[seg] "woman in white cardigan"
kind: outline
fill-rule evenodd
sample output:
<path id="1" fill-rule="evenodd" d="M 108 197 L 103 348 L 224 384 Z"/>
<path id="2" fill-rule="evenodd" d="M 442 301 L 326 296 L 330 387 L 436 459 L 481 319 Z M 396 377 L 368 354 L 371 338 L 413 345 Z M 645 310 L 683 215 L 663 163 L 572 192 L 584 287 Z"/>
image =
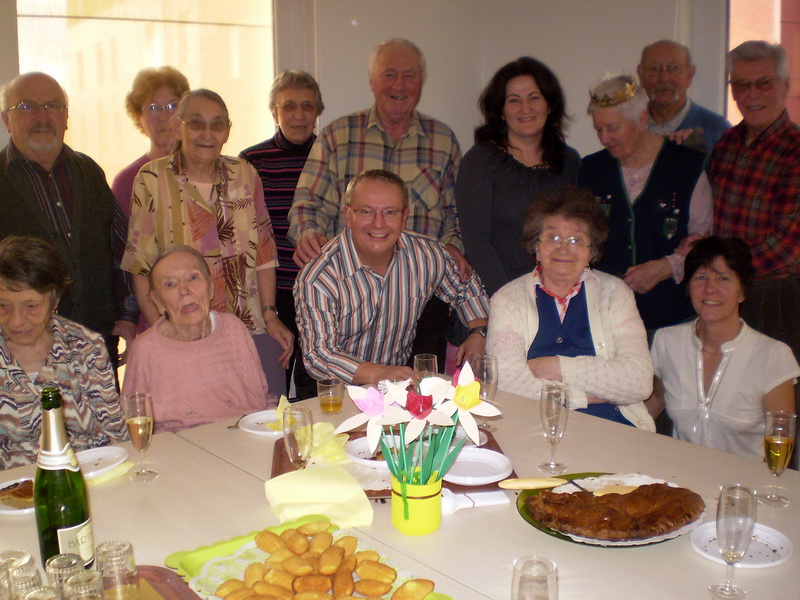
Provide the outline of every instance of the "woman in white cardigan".
<path id="1" fill-rule="evenodd" d="M 529 208 L 524 226 L 524 243 L 527 250 L 536 256 L 537 266 L 533 271 L 506 284 L 491 299 L 487 352 L 498 357 L 499 389 L 538 400 L 541 386 L 549 381 L 560 381 L 567 385 L 569 408 L 650 431 L 655 431 L 655 425 L 643 402 L 652 393 L 653 371 L 645 330 L 637 309 L 632 291 L 619 278 L 589 269 L 589 264 L 598 260 L 608 232 L 605 214 L 590 192 L 571 186 L 563 186 L 544 192 Z"/>

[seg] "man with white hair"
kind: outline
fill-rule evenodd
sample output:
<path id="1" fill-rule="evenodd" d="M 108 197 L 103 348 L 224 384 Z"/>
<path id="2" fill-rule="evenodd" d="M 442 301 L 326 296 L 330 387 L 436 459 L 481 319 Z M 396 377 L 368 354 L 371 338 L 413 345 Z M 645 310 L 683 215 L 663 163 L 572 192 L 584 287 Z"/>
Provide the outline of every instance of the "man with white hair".
<path id="1" fill-rule="evenodd" d="M 762 41 L 747 41 L 727 53 L 727 64 L 732 94 L 744 119 L 722 137 L 712 153 L 709 169 L 714 196 L 714 234 L 743 238 L 750 244 L 756 275 L 752 289 L 742 305 L 740 315 L 752 327 L 791 346 L 796 358 L 800 358 L 800 210 L 800 127 L 790 121 L 786 107 L 789 79 L 786 52 L 782 46 Z"/>
<path id="2" fill-rule="evenodd" d="M 441 241 L 456 262 L 461 277 L 466 281 L 472 270 L 464 257 L 454 198 L 455 181 L 460 157 L 460 149 L 455 135 L 448 126 L 417 111 L 425 76 L 425 59 L 418 47 L 408 40 L 395 38 L 383 42 L 374 48 L 369 59 L 369 79 L 375 102 L 371 108 L 336 119 L 323 129 L 313 146 L 298 182 L 292 207 L 289 214 L 290 226 L 288 237 L 296 246 L 295 262 L 302 267 L 318 255 L 324 244 L 345 229 L 344 196 L 348 184 L 358 173 L 374 169 L 384 169 L 398 175 L 410 189 L 410 201 L 407 228 Z M 443 361 L 448 310 L 446 304 L 435 299 L 429 304 L 418 325 L 418 342 L 432 342 L 415 346 L 414 353 L 433 352 Z"/>
<path id="3" fill-rule="evenodd" d="M 641 84 L 649 98 L 648 115 L 648 130 L 654 133 L 667 136 L 704 153 L 710 153 L 714 145 L 731 126 L 728 120 L 688 98 L 687 92 L 692 83 L 696 71 L 688 47 L 671 40 L 661 40 L 647 46 L 643 50 L 637 72 Z"/>
<path id="4" fill-rule="evenodd" d="M 68 113 L 66 94 L 55 79 L 43 73 L 34 72 L 19 75 L 3 87 L 0 96 L 1 119 L 11 137 L 7 146 L 0 151 L 0 240 L 12 234 L 45 239 L 55 246 L 67 265 L 72 283 L 69 290 L 59 303 L 59 313 L 103 335 L 112 358 L 116 362 L 117 335 L 130 342 L 135 334 L 138 312 L 129 277 L 118 268 L 125 244 L 127 225 L 100 167 L 90 158 L 69 148 L 64 142 Z"/>

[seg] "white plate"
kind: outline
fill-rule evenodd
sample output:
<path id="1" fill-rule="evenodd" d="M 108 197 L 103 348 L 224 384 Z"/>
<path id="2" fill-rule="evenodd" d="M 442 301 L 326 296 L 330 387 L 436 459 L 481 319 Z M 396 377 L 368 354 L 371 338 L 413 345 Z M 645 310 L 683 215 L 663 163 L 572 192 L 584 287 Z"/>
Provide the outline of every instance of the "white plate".
<path id="1" fill-rule="evenodd" d="M 117 446 L 106 446 L 86 450 L 76 453 L 84 479 L 90 479 L 105 474 L 124 462 L 128 457 L 128 452 L 124 448 Z"/>
<path id="2" fill-rule="evenodd" d="M 736 564 L 737 568 L 763 568 L 782 564 L 790 558 L 793 552 L 793 544 L 784 534 L 772 528 L 756 523 L 752 539 L 742 560 Z M 720 564 L 725 564 L 720 555 L 716 534 L 716 523 L 712 521 L 704 524 L 693 531 L 690 537 L 693 549 L 702 556 Z"/>
<path id="3" fill-rule="evenodd" d="M 250 414 L 242 418 L 239 422 L 239 429 L 252 434 L 262 436 L 268 436 L 283 435 L 281 427 L 276 430 L 266 426 L 267 424 L 277 422 L 276 411 L 271 409 Z"/>
<path id="4" fill-rule="evenodd" d="M 498 452 L 486 449 L 470 447 L 463 447 L 456 460 L 443 478 L 447 482 L 459 485 L 472 486 L 484 485 L 498 481 L 510 475 L 513 469 L 511 461 L 504 455 Z"/>
<path id="5" fill-rule="evenodd" d="M 22 515 L 31 514 L 35 511 L 33 507 L 23 509 L 19 509 L 0 503 L 0 514 L 15 515 Z M 32 478 L 20 478 L 0 483 L 0 491 L 14 484 L 28 480 Z"/>

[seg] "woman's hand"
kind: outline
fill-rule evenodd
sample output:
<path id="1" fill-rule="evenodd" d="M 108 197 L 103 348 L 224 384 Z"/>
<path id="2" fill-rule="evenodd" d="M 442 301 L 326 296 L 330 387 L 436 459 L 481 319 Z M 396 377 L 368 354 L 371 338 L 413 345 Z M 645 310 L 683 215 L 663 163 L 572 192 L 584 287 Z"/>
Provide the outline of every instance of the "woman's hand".
<path id="1" fill-rule="evenodd" d="M 268 334 L 276 341 L 277 341 L 283 350 L 278 359 L 279 364 L 285 369 L 289 367 L 289 362 L 293 352 L 294 336 L 290 330 L 285 326 L 274 311 L 268 310 L 264 312 L 264 318 Z"/>
<path id="2" fill-rule="evenodd" d="M 666 258 L 654 260 L 630 267 L 624 275 L 623 280 L 634 292 L 642 294 L 649 292 L 660 282 L 667 279 L 673 275 L 671 266 Z"/>
<path id="3" fill-rule="evenodd" d="M 559 357 L 555 356 L 541 357 L 527 360 L 528 366 L 533 375 L 539 378 L 555 381 L 562 381 L 562 376 Z"/>

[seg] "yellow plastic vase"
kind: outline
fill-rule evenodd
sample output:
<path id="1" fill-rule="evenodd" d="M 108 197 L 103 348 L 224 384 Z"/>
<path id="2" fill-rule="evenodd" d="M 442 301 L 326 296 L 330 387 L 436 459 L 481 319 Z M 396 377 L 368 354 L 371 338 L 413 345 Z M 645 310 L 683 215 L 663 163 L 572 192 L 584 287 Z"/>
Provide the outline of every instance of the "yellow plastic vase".
<path id="1" fill-rule="evenodd" d="M 442 483 L 441 479 L 433 483 L 419 485 L 415 484 L 403 484 L 392 476 L 392 494 L 391 503 L 392 523 L 398 531 L 406 535 L 424 535 L 435 531 L 439 528 L 441 521 L 441 493 Z M 403 498 L 403 487 L 405 487 L 406 499 Z"/>

